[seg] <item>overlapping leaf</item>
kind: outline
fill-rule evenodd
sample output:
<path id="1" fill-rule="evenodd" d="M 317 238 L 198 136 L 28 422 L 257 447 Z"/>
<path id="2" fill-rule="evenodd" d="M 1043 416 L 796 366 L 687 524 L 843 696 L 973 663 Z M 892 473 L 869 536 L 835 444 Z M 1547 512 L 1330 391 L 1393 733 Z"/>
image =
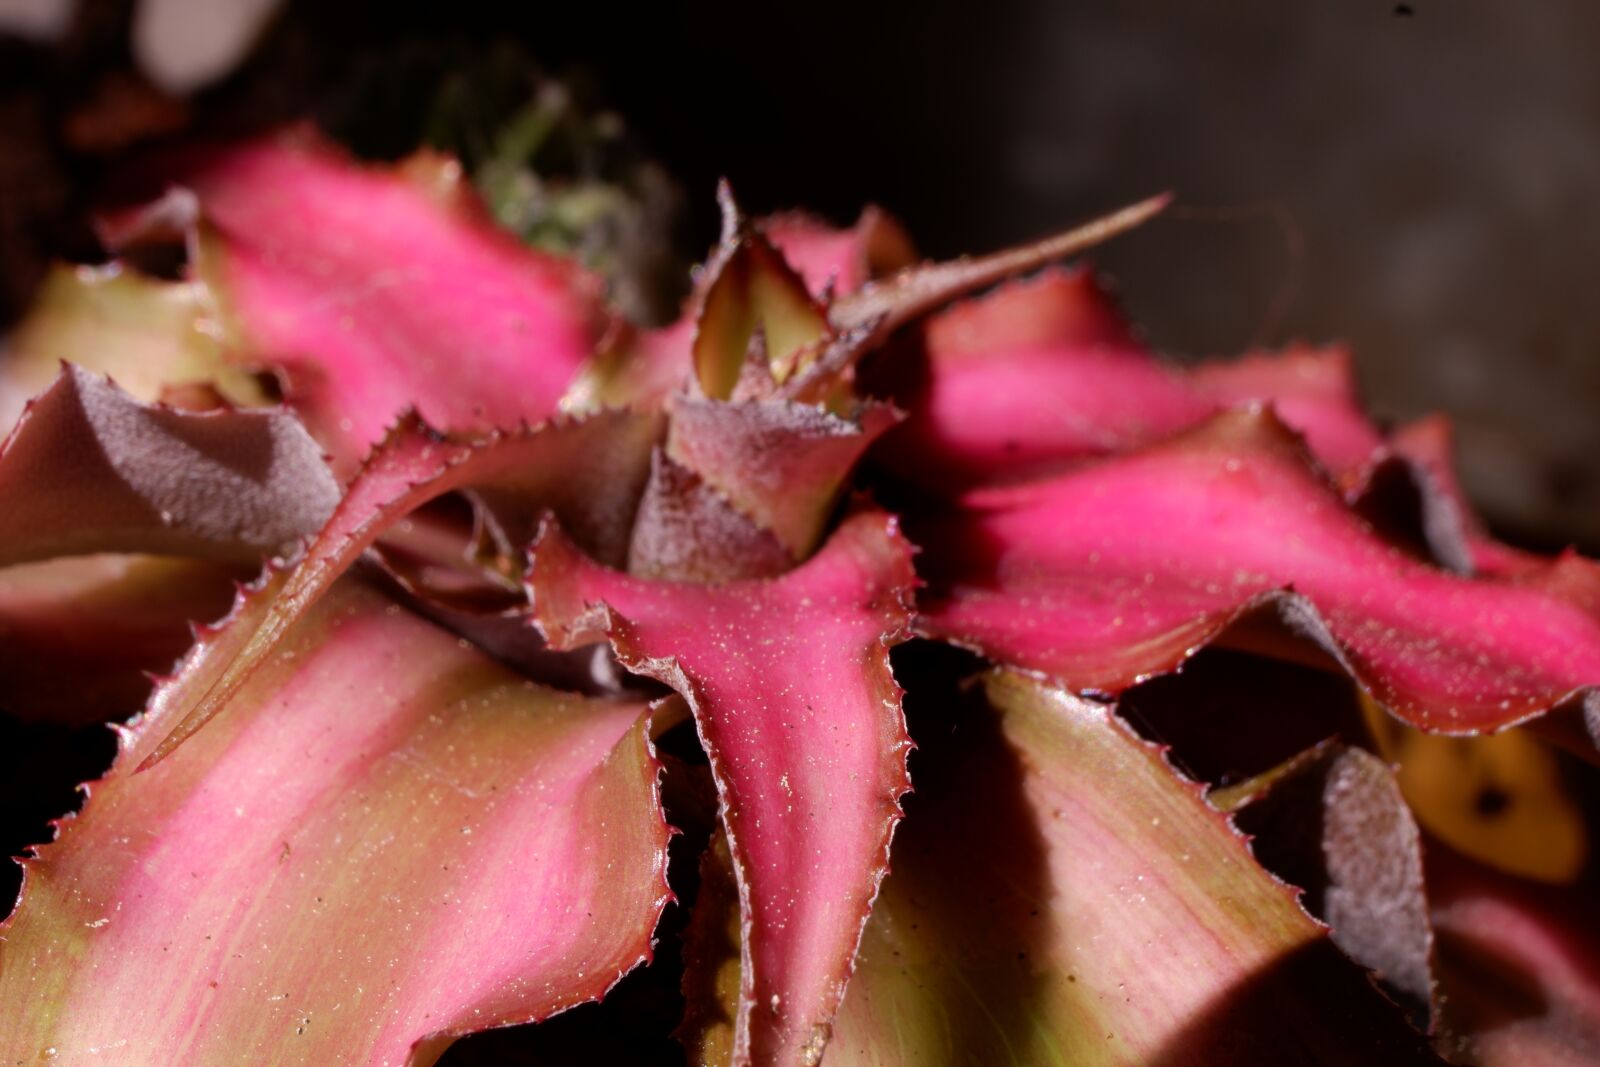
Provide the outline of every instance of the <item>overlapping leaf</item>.
<path id="1" fill-rule="evenodd" d="M 855 418 L 844 418 L 815 407 L 779 401 L 728 403 L 685 397 L 674 405 L 665 449 L 669 458 L 695 473 L 764 530 L 770 531 L 798 560 L 807 557 L 819 541 L 840 490 L 863 452 L 895 421 L 891 410 L 881 404 L 866 404 Z"/>
<path id="2" fill-rule="evenodd" d="M 1491 537 L 1475 514 L 1455 471 L 1453 431 L 1447 419 L 1436 416 L 1402 426 L 1392 435 L 1391 448 L 1418 472 L 1431 499 L 1430 519 L 1446 527 L 1430 539 L 1436 542 L 1452 540 L 1460 543 L 1472 569 L 1479 573 L 1508 576 L 1541 570 L 1547 562 L 1536 555 L 1503 543 Z"/>
<path id="3" fill-rule="evenodd" d="M 447 441 L 413 416 L 402 420 L 348 486 L 343 500 L 291 571 L 269 573 L 243 600 L 230 626 L 201 649 L 198 660 L 175 686 L 169 701 L 184 708 L 170 719 L 168 736 L 140 735 L 152 746 L 140 749 L 140 759 L 160 759 L 202 726 L 272 655 L 288 630 L 388 529 L 425 503 L 456 491 L 468 491 L 481 500 L 486 525 L 507 551 L 516 551 L 533 539 L 538 517 L 550 510 L 567 521 L 588 548 L 607 560 L 622 559 L 660 422 L 659 415 L 610 412 L 466 442 Z"/>
<path id="4" fill-rule="evenodd" d="M 972 492 L 953 510 L 912 527 L 938 594 L 927 603 L 922 624 L 929 633 L 980 649 L 1001 661 L 1044 672 L 1076 689 L 1117 691 L 1149 673 L 1170 669 L 1252 606 L 1275 601 L 1293 627 L 1322 642 L 1380 702 L 1414 725 L 1446 733 L 1493 729 L 1528 718 L 1587 693 L 1600 679 L 1600 624 L 1593 603 L 1554 570 L 1512 581 L 1463 578 L 1420 561 L 1376 537 L 1309 463 L 1297 439 L 1266 411 L 1232 412 L 1167 443 L 1026 486 Z"/>
<path id="5" fill-rule="evenodd" d="M 1054 268 L 1003 284 L 987 294 L 958 303 L 928 318 L 923 326 L 927 347 L 941 358 L 984 357 L 991 353 L 1049 347 L 1136 348 L 1138 343 L 1130 323 L 1117 302 L 1089 267 Z"/>
<path id="6" fill-rule="evenodd" d="M 603 994 L 621 974 L 649 957 L 651 932 L 666 901 L 664 823 L 643 706 L 562 695 L 533 685 L 359 585 L 343 585 L 298 623 L 272 663 L 234 695 L 213 728 L 152 770 L 133 774 L 142 738 L 164 734 L 178 708 L 163 689 L 80 814 L 27 867 L 23 900 L 0 940 L 0 1057 L 9 1062 L 168 1064 L 428 1064 L 461 1032 L 541 1018 Z"/>
<path id="7" fill-rule="evenodd" d="M 885 443 L 896 472 L 938 489 L 1018 479 L 1142 445 L 1190 427 L 1222 409 L 1253 401 L 1271 401 L 1282 418 L 1302 433 L 1323 463 L 1339 474 L 1361 471 L 1383 441 L 1360 407 L 1346 350 L 1294 348 L 1280 354 L 1254 354 L 1232 363 L 1211 363 L 1189 370 L 1156 358 L 1136 343 L 1108 300 L 1082 272 L 1008 285 L 990 295 L 936 316 L 928 324 L 921 380 L 899 390 L 909 418 Z M 886 373 L 879 385 L 893 389 L 895 376 Z"/>
<path id="8" fill-rule="evenodd" d="M 29 398 L 49 387 L 65 362 L 111 377 L 136 400 L 174 402 L 192 393 L 212 393 L 236 405 L 260 405 L 268 398 L 252 374 L 225 361 L 220 342 L 204 328 L 210 305 L 202 284 L 159 281 L 115 263 L 103 268 L 56 266 L 44 281 L 27 317 L 5 339 L 0 367 L 0 427 L 9 432 Z"/>
<path id="9" fill-rule="evenodd" d="M 1236 824 L 1252 837 L 1252 853 L 1271 870 L 1303 891 L 1302 903 L 1330 927 L 1333 941 L 1350 957 L 1375 973 L 1394 996 L 1416 1012 L 1419 1027 L 1433 1032 L 1439 1013 L 1434 961 L 1434 936 L 1428 918 L 1420 832 L 1388 764 L 1365 750 L 1330 741 L 1307 752 L 1255 780 L 1209 794 L 1211 805 L 1229 810 L 1242 807 Z"/>
<path id="10" fill-rule="evenodd" d="M 149 674 L 168 671 L 192 644 L 191 622 L 215 620 L 226 614 L 234 600 L 235 584 L 252 572 L 207 561 L 105 554 L 19 565 L 0 570 L 0 708 L 17 719 L 79 726 L 128 718 L 143 707 L 150 690 Z"/>
<path id="11" fill-rule="evenodd" d="M 554 529 L 538 543 L 530 578 L 535 617 L 555 647 L 609 639 L 625 666 L 673 686 L 689 701 L 717 782 L 738 882 L 743 928 L 743 973 L 734 1062 L 764 1064 L 816 1063 L 825 1045 L 872 899 L 886 869 L 890 834 L 900 812 L 897 800 L 909 787 L 904 761 L 909 744 L 887 658 L 887 645 L 901 637 L 912 583 L 910 552 L 888 515 L 863 509 L 849 517 L 812 559 L 779 579 L 709 586 L 634 578 L 589 561 Z"/>
<path id="12" fill-rule="evenodd" d="M 1165 206 L 1168 197 L 1152 198 L 1049 238 L 984 256 L 908 266 L 855 287 L 811 285 L 774 243 L 788 241 L 803 266 L 814 274 L 838 267 L 840 249 L 818 250 L 815 232 L 776 221 L 771 226 L 747 223 L 723 189 L 724 229 L 722 242 L 705 269 L 697 299 L 682 321 L 663 330 L 649 331 L 606 348 L 583 370 L 567 399 L 569 409 L 585 410 L 599 405 L 660 401 L 692 367 L 701 393 L 712 398 L 732 397 L 758 343 L 774 383 L 788 399 L 817 403 L 834 401 L 844 392 L 859 359 L 900 328 L 965 295 L 1072 256 L 1145 222 Z M 909 258 L 902 251 L 878 258 L 884 268 Z M 870 263 L 872 242 L 868 238 L 865 251 Z"/>

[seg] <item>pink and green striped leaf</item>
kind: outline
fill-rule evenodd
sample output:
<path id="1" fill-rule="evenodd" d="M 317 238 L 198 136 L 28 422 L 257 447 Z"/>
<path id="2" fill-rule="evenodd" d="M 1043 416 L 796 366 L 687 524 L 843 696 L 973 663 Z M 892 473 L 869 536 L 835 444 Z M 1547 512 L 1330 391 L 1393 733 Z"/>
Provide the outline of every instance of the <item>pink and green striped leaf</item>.
<path id="1" fill-rule="evenodd" d="M 808 562 L 777 579 L 708 585 L 638 579 L 601 566 L 581 554 L 554 528 L 537 543 L 530 579 L 535 617 L 554 647 L 570 647 L 608 639 L 625 667 L 673 686 L 689 702 L 716 780 L 737 879 L 743 928 L 743 968 L 734 1044 L 736 1064 L 814 1064 L 822 1053 L 874 895 L 887 868 L 889 837 L 900 815 L 898 799 L 910 787 L 904 763 L 909 745 L 887 648 L 903 636 L 913 582 L 909 550 L 889 515 L 858 509 Z"/>
<path id="2" fill-rule="evenodd" d="M 26 865 L 23 901 L 0 931 L 0 1060 L 68 1063 L 430 1064 L 460 1033 L 538 1019 L 601 996 L 621 975 L 650 957 L 652 930 L 670 895 L 664 878 L 668 827 L 660 808 L 646 706 L 570 696 L 538 687 L 361 586 L 343 583 L 297 624 L 271 663 L 231 698 L 211 729 L 149 771 L 134 773 L 142 738 L 164 734 L 176 709 L 163 688 L 79 813 Z"/>
<path id="3" fill-rule="evenodd" d="M 940 728 L 921 743 L 914 765 L 918 786 L 894 852 L 894 867 L 876 905 L 825 1062 L 832 1067 L 916 1065 L 1144 1065 L 1437 1063 L 1426 1044 L 1296 902 L 1294 891 L 1258 867 L 1241 835 L 1203 799 L 1201 786 L 1178 777 L 1155 747 L 1139 740 L 1106 708 L 1010 672 L 995 672 L 984 685 L 994 710 L 938 708 Z"/>
<path id="4" fill-rule="evenodd" d="M 1439 732 L 1493 731 L 1585 697 L 1600 680 L 1600 626 L 1591 565 L 1575 559 L 1514 580 L 1473 579 L 1445 572 L 1382 540 L 1354 514 L 1308 459 L 1299 440 L 1269 412 L 1230 412 L 1181 437 L 1034 484 L 969 492 L 955 507 L 910 526 L 935 593 L 925 601 L 922 625 L 926 632 L 982 651 L 998 661 L 1039 671 L 1076 690 L 1120 691 L 1146 675 L 1172 669 L 1250 609 L 1275 604 L 1293 629 L 1322 643 L 1380 703 L 1411 724 Z"/>

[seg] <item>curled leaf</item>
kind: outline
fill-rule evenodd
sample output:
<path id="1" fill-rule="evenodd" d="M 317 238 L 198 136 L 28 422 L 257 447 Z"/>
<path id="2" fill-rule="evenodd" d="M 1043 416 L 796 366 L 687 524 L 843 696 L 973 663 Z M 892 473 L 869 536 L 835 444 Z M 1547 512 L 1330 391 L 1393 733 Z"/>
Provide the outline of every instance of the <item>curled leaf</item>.
<path id="1" fill-rule="evenodd" d="M 1251 836 L 1254 854 L 1273 872 L 1304 891 L 1306 908 L 1330 926 L 1332 939 L 1352 959 L 1380 975 L 1388 989 L 1416 1011 L 1424 1030 L 1437 1025 L 1439 1009 L 1434 972 L 1434 937 L 1428 915 L 1420 832 L 1390 768 L 1379 758 L 1359 748 L 1328 743 L 1256 784 L 1235 786 L 1229 792 L 1242 809 L 1235 817 L 1239 828 Z"/>
<path id="2" fill-rule="evenodd" d="M 1540 569 L 1547 562 L 1536 555 L 1502 543 L 1491 537 L 1473 510 L 1455 470 L 1453 432 L 1447 419 L 1436 416 L 1410 423 L 1397 429 L 1392 436 L 1391 445 L 1395 453 L 1404 458 L 1421 477 L 1434 505 L 1430 510 L 1434 521 L 1447 527 L 1429 540 L 1440 542 L 1451 540 L 1462 543 L 1469 566 L 1479 573 L 1508 576 Z"/>
<path id="3" fill-rule="evenodd" d="M 726 399 L 732 396 L 749 348 L 758 336 L 763 339 L 775 380 L 781 381 L 798 353 L 824 341 L 829 332 L 826 310 L 809 291 L 805 283 L 768 239 L 741 220 L 724 186 L 724 242 L 706 268 L 707 281 L 700 300 L 692 349 L 693 366 L 700 389 L 707 398 Z"/>
<path id="4" fill-rule="evenodd" d="M 816 1063 L 821 1056 L 878 883 L 886 870 L 890 835 L 900 813 L 897 801 L 909 786 L 904 763 L 909 744 L 887 655 L 888 645 L 902 637 L 913 578 L 908 547 L 887 514 L 864 509 L 850 516 L 811 560 L 777 579 L 710 586 L 637 579 L 589 561 L 553 528 L 539 540 L 529 578 L 536 621 L 555 647 L 568 647 L 609 639 L 623 665 L 675 688 L 689 703 L 714 774 L 737 877 L 743 929 L 742 983 L 734 1043 L 736 1064 Z"/>
<path id="5" fill-rule="evenodd" d="M 133 774 L 141 735 L 162 735 L 176 709 L 160 693 L 83 809 L 27 867 L 22 903 L 0 931 L 0 1000 L 7 1008 L 0 1049 L 5 1062 L 113 1060 L 128 1064 L 259 1063 L 429 1064 L 462 1032 L 542 1018 L 603 994 L 620 975 L 650 957 L 650 935 L 670 894 L 665 883 L 667 828 L 661 811 L 644 706 L 564 695 L 535 686 L 366 589 L 346 583 L 300 621 L 272 663 L 230 701 L 212 729 L 147 773 Z"/>
<path id="6" fill-rule="evenodd" d="M 338 501 L 338 487 L 318 447 L 295 418 L 282 409 L 190 412 L 140 403 L 104 379 L 73 366 L 65 366 L 52 386 L 30 403 L 0 454 L 0 565 L 97 552 L 145 552 L 249 563 L 290 550 L 297 540 L 320 527 Z"/>
<path id="7" fill-rule="evenodd" d="M 687 396 L 674 403 L 666 445 L 666 455 L 701 478 L 737 510 L 774 535 L 798 561 L 809 555 L 822 535 L 842 487 L 865 449 L 896 421 L 891 408 L 868 402 L 854 418 L 845 418 L 811 406 L 778 400 L 728 403 Z"/>

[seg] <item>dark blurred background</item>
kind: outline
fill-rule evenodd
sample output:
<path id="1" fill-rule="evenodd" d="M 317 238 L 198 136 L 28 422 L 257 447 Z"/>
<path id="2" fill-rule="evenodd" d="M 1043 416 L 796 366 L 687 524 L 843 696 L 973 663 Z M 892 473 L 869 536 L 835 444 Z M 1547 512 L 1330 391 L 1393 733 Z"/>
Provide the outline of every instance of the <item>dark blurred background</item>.
<path id="1" fill-rule="evenodd" d="M 1165 187 L 1179 192 L 1179 209 L 1098 257 L 1157 346 L 1182 359 L 1297 339 L 1350 341 L 1377 414 L 1399 420 L 1437 409 L 1456 418 L 1468 488 L 1501 532 L 1534 545 L 1600 544 L 1600 409 L 1600 222 L 1591 200 L 1600 187 L 1600 5 L 1580 0 L 1521 5 L 1498 0 L 1239 0 L 1223 5 L 1173 0 L 995 0 L 983 5 L 563 4 L 288 3 L 275 12 L 266 0 L 59 3 L 55 0 L 0 0 L 0 20 L 24 34 L 0 41 L 0 307 L 14 316 L 48 256 L 94 254 L 80 217 L 111 163 L 141 142 L 181 133 L 232 133 L 310 113 L 372 155 L 410 149 L 442 73 L 507 50 L 623 116 L 640 151 L 662 163 L 684 189 L 683 247 L 703 249 L 714 232 L 713 181 L 727 174 L 750 209 L 808 205 L 843 223 L 867 200 L 895 212 L 930 255 L 979 251 L 1044 232 Z"/>

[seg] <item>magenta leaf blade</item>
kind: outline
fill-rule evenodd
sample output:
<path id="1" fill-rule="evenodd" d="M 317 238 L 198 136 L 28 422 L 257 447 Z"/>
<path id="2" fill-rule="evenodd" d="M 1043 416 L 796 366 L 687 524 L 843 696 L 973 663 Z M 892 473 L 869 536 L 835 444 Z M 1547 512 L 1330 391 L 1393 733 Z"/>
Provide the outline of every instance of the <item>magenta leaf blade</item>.
<path id="1" fill-rule="evenodd" d="M 1383 705 L 1414 725 L 1444 733 L 1496 729 L 1542 713 L 1600 684 L 1600 626 L 1591 601 L 1566 589 L 1558 572 L 1505 581 L 1461 577 L 1419 561 L 1374 535 L 1309 462 L 1299 441 L 1270 414 L 1260 410 L 1228 413 L 1179 438 L 1035 484 L 971 492 L 956 509 L 913 526 L 935 594 L 927 601 L 922 625 L 931 634 L 979 649 L 997 660 L 1046 673 L 1074 689 L 1116 692 L 1152 673 L 1170 669 L 1252 607 L 1276 602 L 1293 628 L 1323 643 Z"/>
<path id="2" fill-rule="evenodd" d="M 862 509 L 846 520 L 813 559 L 778 579 L 711 586 L 633 578 L 588 561 L 554 529 L 537 546 L 530 580 L 536 618 L 554 646 L 568 647 L 609 637 L 624 665 L 675 687 L 690 704 L 717 783 L 737 877 L 745 932 L 743 979 L 735 1040 L 736 1062 L 764 1064 L 816 1063 L 849 975 L 861 929 L 887 864 L 889 838 L 900 813 L 898 798 L 910 787 L 904 764 L 909 743 L 887 657 L 888 645 L 902 636 L 912 578 L 909 549 L 886 514 Z"/>
<path id="3" fill-rule="evenodd" d="M 402 410 L 415 407 L 433 425 L 445 431 L 485 431 L 549 417 L 607 326 L 598 281 L 573 264 L 529 249 L 489 223 L 451 163 L 422 159 L 409 172 L 360 166 L 301 132 L 240 145 L 194 159 L 175 176 L 196 194 L 203 223 L 200 270 L 216 291 L 242 359 L 277 370 L 285 380 L 286 396 L 343 466 L 358 460 Z"/>

